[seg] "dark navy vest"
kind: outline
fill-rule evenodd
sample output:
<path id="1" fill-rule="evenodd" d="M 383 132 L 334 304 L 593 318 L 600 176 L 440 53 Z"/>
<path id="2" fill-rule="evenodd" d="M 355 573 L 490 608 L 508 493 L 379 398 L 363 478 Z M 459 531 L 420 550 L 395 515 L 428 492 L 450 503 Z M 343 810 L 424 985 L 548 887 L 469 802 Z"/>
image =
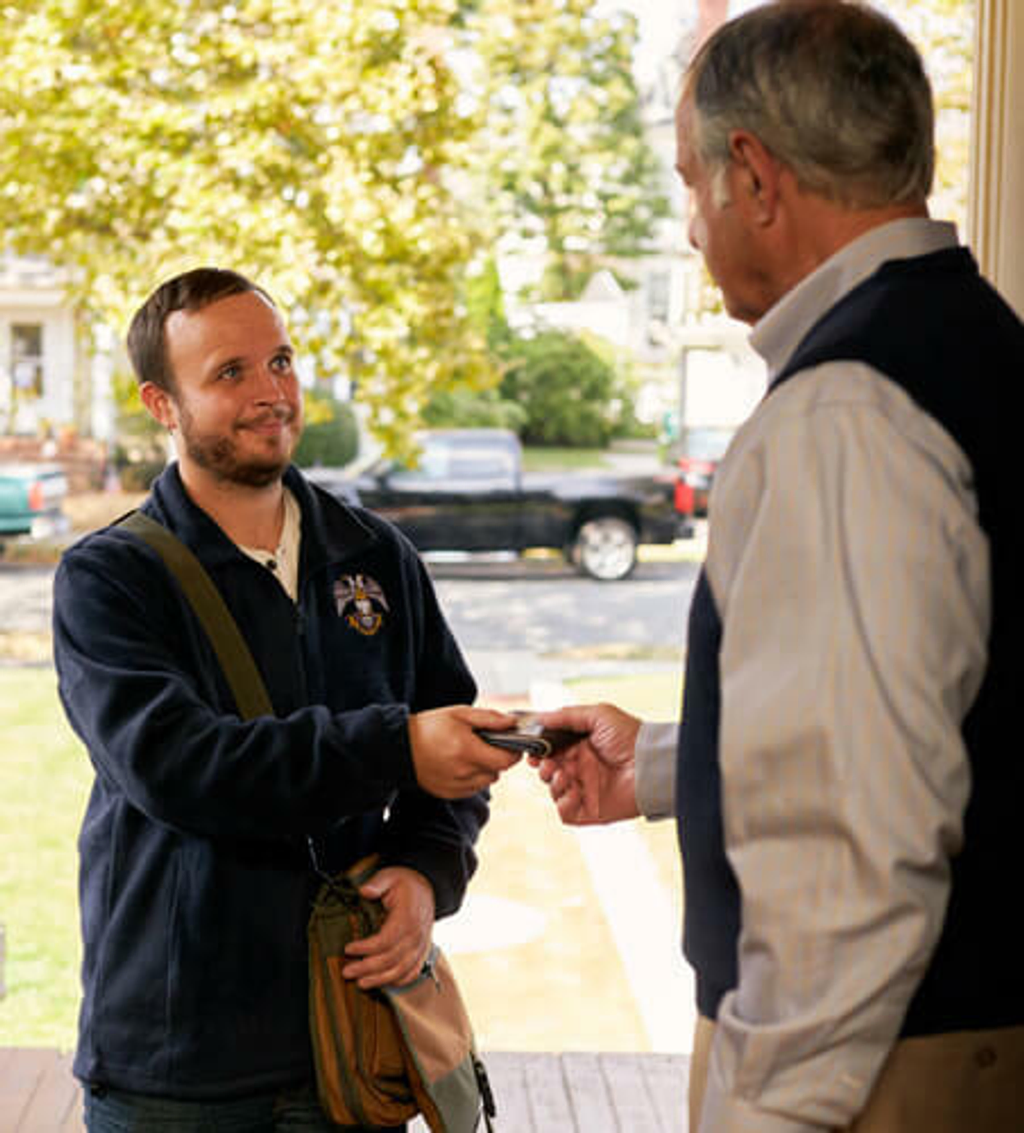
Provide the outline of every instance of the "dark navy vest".
<path id="1" fill-rule="evenodd" d="M 957 248 L 888 263 L 842 299 L 810 330 L 768 392 L 803 369 L 831 361 L 864 361 L 899 385 L 956 440 L 972 464 L 982 523 L 992 556 L 993 612 L 986 677 L 963 727 L 972 773 L 972 790 L 965 818 L 964 846 L 952 864 L 952 892 L 940 941 L 904 1020 L 903 1035 L 1024 1024 L 1024 953 L 1015 927 L 1024 870 L 1024 826 L 1019 817 L 1024 795 L 1024 755 L 1009 713 L 1010 689 L 1022 685 L 1010 652 L 1011 637 L 1020 626 L 1022 573 L 1019 534 L 1012 543 L 1010 510 L 1008 485 L 1000 482 L 997 462 L 1008 468 L 1008 393 L 1024 373 L 1024 325 L 980 275 L 968 250 Z M 724 852 L 718 756 L 720 618 L 703 571 L 690 610 L 684 699 L 677 768 L 678 829 L 686 882 L 684 950 L 696 972 L 698 1009 L 714 1019 L 722 995 L 736 985 L 740 903 L 737 881 Z"/>

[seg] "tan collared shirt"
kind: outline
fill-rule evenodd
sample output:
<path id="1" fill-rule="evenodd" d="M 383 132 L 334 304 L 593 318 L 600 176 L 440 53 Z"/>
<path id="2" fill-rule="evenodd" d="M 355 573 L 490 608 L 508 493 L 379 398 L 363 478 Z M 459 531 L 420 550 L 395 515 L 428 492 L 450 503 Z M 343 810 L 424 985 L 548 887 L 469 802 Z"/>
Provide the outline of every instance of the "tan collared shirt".
<path id="1" fill-rule="evenodd" d="M 897 386 L 865 364 L 833 362 L 796 374 L 762 403 L 738 433 L 717 473 L 711 502 L 707 576 L 722 622 L 720 752 L 726 849 L 743 891 L 738 987 L 722 1001 L 700 1133 L 802 1133 L 846 1126 L 862 1108 L 940 933 L 949 886 L 948 860 L 958 846 L 970 782 L 960 727 L 984 673 L 990 611 L 989 546 L 977 522 L 971 468 L 953 439 Z M 878 228 L 842 250 L 785 297 L 758 323 L 751 340 L 776 375 L 817 318 L 888 259 L 915 256 L 956 244 L 953 226 L 910 219 Z M 654 817 L 674 812 L 674 754 L 667 730 L 643 728 L 638 746 L 637 797 L 644 814 Z"/>

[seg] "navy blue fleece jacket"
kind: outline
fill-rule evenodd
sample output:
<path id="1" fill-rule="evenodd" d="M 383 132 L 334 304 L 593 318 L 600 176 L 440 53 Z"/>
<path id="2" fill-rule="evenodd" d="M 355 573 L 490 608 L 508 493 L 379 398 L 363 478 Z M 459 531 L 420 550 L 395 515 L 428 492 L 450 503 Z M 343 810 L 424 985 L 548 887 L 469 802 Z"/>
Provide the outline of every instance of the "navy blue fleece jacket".
<path id="1" fill-rule="evenodd" d="M 80 896 L 83 937 L 83 998 L 75 1072 L 81 1079 L 131 1091 L 181 1098 L 222 1098 L 270 1089 L 310 1077 L 305 926 L 316 882 L 305 843 L 312 835 L 324 864 L 336 869 L 376 850 L 386 864 L 411 866 L 431 880 L 440 916 L 456 910 L 476 864 L 472 846 L 488 814 L 484 796 L 447 803 L 417 788 L 406 729 L 407 713 L 474 699 L 476 688 L 437 605 L 429 579 L 410 544 L 381 518 L 338 502 L 290 469 L 285 478 L 303 513 L 299 602 L 293 603 L 270 572 L 239 551 L 211 519 L 191 502 L 173 464 L 158 480 L 143 509 L 187 543 L 214 580 L 254 655 L 276 715 L 242 722 L 210 643 L 179 588 L 153 550 L 117 526 L 90 535 L 66 552 L 55 581 L 54 646 L 62 702 L 95 767 L 95 780 L 80 836 Z M 347 603 L 359 576 L 376 584 L 372 616 L 358 622 Z"/>

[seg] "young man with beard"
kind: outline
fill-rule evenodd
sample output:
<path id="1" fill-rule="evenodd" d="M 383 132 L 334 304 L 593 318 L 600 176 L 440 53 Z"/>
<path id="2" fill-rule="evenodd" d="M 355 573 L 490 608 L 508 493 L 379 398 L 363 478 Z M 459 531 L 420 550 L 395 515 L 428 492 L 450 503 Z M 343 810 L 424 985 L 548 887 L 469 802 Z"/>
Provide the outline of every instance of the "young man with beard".
<path id="1" fill-rule="evenodd" d="M 234 272 L 201 268 L 163 283 L 136 313 L 127 340 L 148 412 L 173 433 L 178 457 L 157 480 L 142 510 L 185 542 L 209 573 L 247 642 L 273 703 L 274 715 L 242 721 L 208 638 L 173 577 L 148 544 L 116 525 L 87 536 L 65 554 L 55 581 L 54 643 L 61 698 L 96 774 L 79 842 L 84 992 L 74 1070 L 85 1086 L 86 1123 L 92 1133 L 126 1129 L 328 1130 L 314 1091 L 307 1009 L 306 923 L 318 881 L 310 850 L 323 868 L 337 869 L 377 852 L 382 866 L 365 888 L 388 910 L 382 930 L 354 947 L 344 974 L 366 988 L 411 982 L 421 971 L 435 918 L 456 911 L 476 864 L 472 846 L 488 815 L 485 790 L 514 759 L 476 738 L 473 726 L 504 726 L 507 716 L 469 707 L 476 688 L 437 605 L 429 579 L 411 546 L 380 517 L 344 505 L 308 483 L 290 461 L 302 427 L 301 398 L 289 336 L 277 308 L 263 291 Z"/>

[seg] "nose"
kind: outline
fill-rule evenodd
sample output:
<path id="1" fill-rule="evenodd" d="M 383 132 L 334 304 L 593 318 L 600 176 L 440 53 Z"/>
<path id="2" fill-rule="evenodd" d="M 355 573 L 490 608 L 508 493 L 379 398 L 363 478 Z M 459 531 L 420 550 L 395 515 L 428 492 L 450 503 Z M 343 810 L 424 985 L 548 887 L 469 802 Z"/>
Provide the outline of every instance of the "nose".
<path id="1" fill-rule="evenodd" d="M 257 377 L 257 386 L 254 392 L 255 400 L 264 403 L 278 402 L 286 399 L 288 376 L 284 373 L 275 370 L 270 366 L 264 366 L 259 369 Z"/>

